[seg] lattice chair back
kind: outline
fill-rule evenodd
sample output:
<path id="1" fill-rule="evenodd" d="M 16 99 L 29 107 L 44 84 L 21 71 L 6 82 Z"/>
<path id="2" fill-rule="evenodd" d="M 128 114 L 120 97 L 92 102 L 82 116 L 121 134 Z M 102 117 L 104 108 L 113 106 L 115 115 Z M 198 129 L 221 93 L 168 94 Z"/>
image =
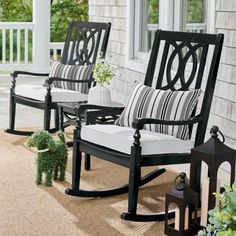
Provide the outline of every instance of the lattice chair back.
<path id="1" fill-rule="evenodd" d="M 205 132 L 208 120 L 217 74 L 223 40 L 223 35 L 219 34 L 217 38 L 216 35 L 182 32 L 174 32 L 157 30 L 153 45 L 144 84 L 148 86 L 166 90 L 180 90 L 185 91 L 191 89 L 203 89 L 204 94 L 200 108 L 200 114 L 204 117 L 203 121 L 197 127 L 195 143 L 196 145 L 202 143 L 204 140 Z M 190 135 L 192 130 L 192 125 L 189 125 Z M 196 108 L 193 112 L 192 117 L 196 112 Z M 211 62 L 208 65 L 207 61 Z M 207 83 L 203 83 L 204 80 Z"/>
<path id="2" fill-rule="evenodd" d="M 84 22 L 72 21 L 69 26 L 63 51 L 62 56 L 61 62 L 64 64 L 77 65 L 81 65 L 88 64 L 86 65 L 95 64 L 96 60 L 98 56 L 101 58 L 105 58 L 108 41 L 111 25 L 111 23 Z"/>

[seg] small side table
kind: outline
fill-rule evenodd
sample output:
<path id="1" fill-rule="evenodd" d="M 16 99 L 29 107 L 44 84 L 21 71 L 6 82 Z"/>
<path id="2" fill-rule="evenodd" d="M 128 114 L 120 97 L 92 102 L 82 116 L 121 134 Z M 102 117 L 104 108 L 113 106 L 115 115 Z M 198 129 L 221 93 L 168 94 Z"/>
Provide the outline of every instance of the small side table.
<path id="1" fill-rule="evenodd" d="M 58 103 L 59 115 L 59 127 L 62 131 L 66 127 L 70 125 L 75 125 L 76 123 L 76 118 L 79 116 L 83 118 L 86 125 L 99 123 L 100 124 L 109 124 L 113 123 L 116 119 L 118 115 L 120 115 L 124 108 L 124 105 L 113 101 L 111 106 L 105 106 L 95 105 L 96 108 L 86 110 L 85 112 L 80 112 L 84 106 L 88 105 L 86 101 L 82 101 L 80 102 L 72 102 Z M 90 156 L 86 154 L 85 155 L 85 170 L 90 170 Z M 66 117 L 67 121 L 65 124 L 64 120 L 64 117 Z"/>

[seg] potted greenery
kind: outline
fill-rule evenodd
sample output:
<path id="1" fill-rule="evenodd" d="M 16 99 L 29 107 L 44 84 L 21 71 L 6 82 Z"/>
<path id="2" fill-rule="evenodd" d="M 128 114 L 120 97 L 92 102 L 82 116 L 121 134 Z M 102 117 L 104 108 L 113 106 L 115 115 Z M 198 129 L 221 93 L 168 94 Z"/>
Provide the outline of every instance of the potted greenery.
<path id="1" fill-rule="evenodd" d="M 209 216 L 209 223 L 211 223 L 207 225 L 206 229 L 199 231 L 198 236 L 235 236 L 236 234 L 236 183 L 235 183 L 231 186 L 233 187 L 227 186 L 225 186 L 225 192 L 221 193 L 215 193 L 216 197 L 219 201 L 219 206 L 216 207 L 208 212 Z"/>
<path id="2" fill-rule="evenodd" d="M 91 104 L 110 106 L 111 104 L 111 98 L 110 91 L 106 86 L 105 88 L 104 84 L 109 84 L 112 79 L 116 77 L 117 67 L 117 66 L 112 65 L 102 59 L 99 59 L 96 64 L 93 71 L 93 76 L 96 82 L 96 86 L 92 87 L 89 91 L 88 98 L 88 103 Z"/>

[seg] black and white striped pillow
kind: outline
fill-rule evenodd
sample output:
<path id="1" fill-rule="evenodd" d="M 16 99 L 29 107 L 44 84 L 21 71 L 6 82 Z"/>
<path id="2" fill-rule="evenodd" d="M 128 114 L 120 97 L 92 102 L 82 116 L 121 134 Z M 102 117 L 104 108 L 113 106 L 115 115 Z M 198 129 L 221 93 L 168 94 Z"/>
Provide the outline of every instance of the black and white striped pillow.
<path id="1" fill-rule="evenodd" d="M 135 83 L 133 89 L 130 99 L 126 107 L 119 118 L 117 119 L 116 124 L 122 126 L 131 127 L 132 123 L 135 118 L 155 118 L 165 120 L 186 120 L 190 118 L 192 112 L 196 105 L 201 91 L 200 89 L 188 91 L 180 91 L 162 90 L 154 89 L 139 83 Z M 153 131 L 168 134 L 184 140 L 189 139 L 189 132 L 188 125 L 177 126 L 149 124 L 143 128 Z"/>
<path id="2" fill-rule="evenodd" d="M 52 66 L 49 75 L 49 77 L 57 77 L 66 79 L 77 80 L 87 80 L 91 79 L 92 72 L 93 68 L 93 65 L 66 65 L 61 63 L 55 60 Z M 75 83 L 63 81 L 54 81 L 53 84 L 54 87 L 77 91 L 82 93 L 86 93 L 87 94 L 89 89 L 88 84 L 89 83 Z"/>

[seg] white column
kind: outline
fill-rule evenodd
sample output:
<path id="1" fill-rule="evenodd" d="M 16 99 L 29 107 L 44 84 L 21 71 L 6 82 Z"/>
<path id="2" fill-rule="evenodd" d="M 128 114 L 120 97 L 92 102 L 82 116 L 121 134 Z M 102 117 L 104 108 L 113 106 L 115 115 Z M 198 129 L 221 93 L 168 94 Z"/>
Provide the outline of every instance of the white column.
<path id="1" fill-rule="evenodd" d="M 33 21 L 34 25 L 33 36 L 33 65 L 34 71 L 42 72 L 46 72 L 49 71 L 50 65 L 50 54 L 49 50 L 50 38 L 50 0 L 33 0 Z"/>

